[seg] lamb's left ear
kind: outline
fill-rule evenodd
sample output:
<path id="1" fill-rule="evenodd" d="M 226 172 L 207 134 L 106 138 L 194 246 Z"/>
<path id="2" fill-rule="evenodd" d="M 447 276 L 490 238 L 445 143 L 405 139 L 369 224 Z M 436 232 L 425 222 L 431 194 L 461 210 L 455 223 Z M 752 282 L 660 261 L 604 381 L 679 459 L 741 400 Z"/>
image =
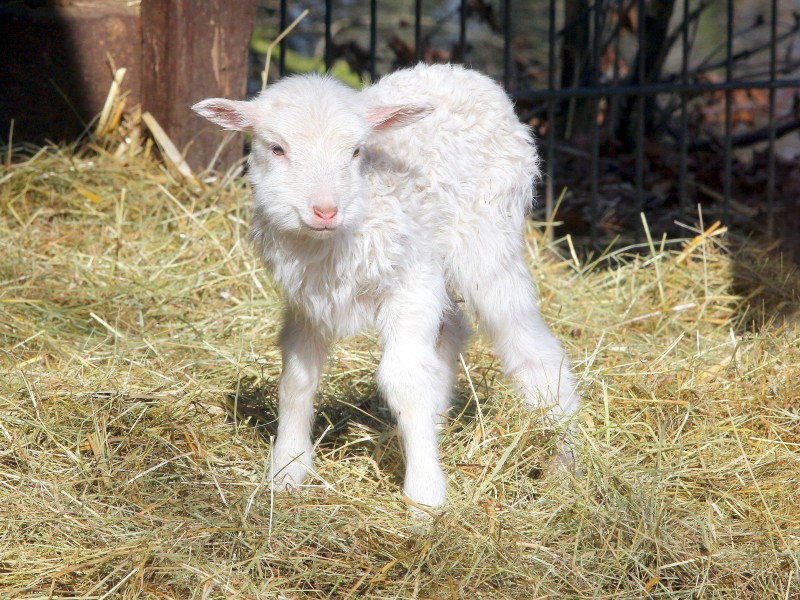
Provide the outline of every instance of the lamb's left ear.
<path id="1" fill-rule="evenodd" d="M 219 98 L 211 98 L 197 103 L 192 106 L 192 110 L 201 116 L 228 130 L 251 132 L 255 125 L 255 112 L 251 102 L 243 101 L 236 101 Z"/>
<path id="2" fill-rule="evenodd" d="M 376 131 L 381 131 L 394 128 L 406 126 L 416 122 L 428 115 L 435 110 L 435 106 L 431 104 L 422 103 L 424 104 L 413 104 L 390 106 L 381 106 L 368 108 L 366 112 L 366 117 L 369 125 Z"/>

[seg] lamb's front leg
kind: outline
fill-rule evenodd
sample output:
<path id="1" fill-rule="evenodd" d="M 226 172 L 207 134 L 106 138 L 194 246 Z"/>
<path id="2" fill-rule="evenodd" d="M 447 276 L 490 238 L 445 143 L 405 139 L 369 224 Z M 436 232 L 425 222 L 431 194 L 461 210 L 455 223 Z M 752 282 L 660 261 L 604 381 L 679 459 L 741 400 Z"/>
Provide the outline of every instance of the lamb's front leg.
<path id="1" fill-rule="evenodd" d="M 313 465 L 313 449 L 311 430 L 314 414 L 314 401 L 328 345 L 326 339 L 312 326 L 301 317 L 287 310 L 279 342 L 281 348 L 283 365 L 279 386 L 279 415 L 277 436 L 272 452 L 270 479 L 276 489 L 288 489 L 303 482 Z"/>
<path id="2" fill-rule="evenodd" d="M 406 461 L 404 492 L 407 497 L 419 504 L 433 507 L 443 505 L 446 499 L 446 479 L 439 463 L 438 430 L 448 408 L 453 378 L 453 366 L 446 363 L 436 346 L 441 321 L 435 303 L 428 304 L 431 314 L 424 315 L 392 314 L 390 326 L 383 329 L 384 354 L 379 367 L 377 378 L 383 396 L 396 418 Z"/>

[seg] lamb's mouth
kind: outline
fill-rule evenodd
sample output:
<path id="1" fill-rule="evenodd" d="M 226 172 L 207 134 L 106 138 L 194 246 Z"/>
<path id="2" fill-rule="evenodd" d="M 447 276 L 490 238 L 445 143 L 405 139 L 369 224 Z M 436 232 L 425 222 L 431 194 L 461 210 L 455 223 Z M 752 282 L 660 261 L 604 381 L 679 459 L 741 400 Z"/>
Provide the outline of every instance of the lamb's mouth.
<path id="1" fill-rule="evenodd" d="M 307 235 L 316 238 L 326 238 L 331 236 L 336 233 L 339 228 L 338 226 L 333 226 L 315 227 L 304 223 L 304 229 Z"/>

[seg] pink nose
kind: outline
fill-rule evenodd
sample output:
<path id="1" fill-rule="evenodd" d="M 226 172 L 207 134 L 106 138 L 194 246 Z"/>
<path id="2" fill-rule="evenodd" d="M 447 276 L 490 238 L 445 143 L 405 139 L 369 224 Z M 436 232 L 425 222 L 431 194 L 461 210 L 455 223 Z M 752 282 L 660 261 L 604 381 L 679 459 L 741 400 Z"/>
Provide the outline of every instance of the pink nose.
<path id="1" fill-rule="evenodd" d="M 331 221 L 336 217 L 338 210 L 334 207 L 313 207 L 313 212 L 316 217 L 322 221 L 327 222 Z"/>

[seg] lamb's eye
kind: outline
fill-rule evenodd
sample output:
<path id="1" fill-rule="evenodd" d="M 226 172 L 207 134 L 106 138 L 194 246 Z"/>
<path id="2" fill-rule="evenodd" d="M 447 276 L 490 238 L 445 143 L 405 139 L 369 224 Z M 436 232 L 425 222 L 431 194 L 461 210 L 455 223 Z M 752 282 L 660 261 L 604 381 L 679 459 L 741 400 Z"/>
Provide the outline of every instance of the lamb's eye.
<path id="1" fill-rule="evenodd" d="M 285 154 L 284 150 L 281 146 L 277 145 L 273 145 L 271 149 L 273 155 L 277 157 L 283 157 Z"/>
<path id="2" fill-rule="evenodd" d="M 352 157 L 355 158 L 359 157 L 360 155 L 360 148 L 357 147 L 353 152 Z"/>

